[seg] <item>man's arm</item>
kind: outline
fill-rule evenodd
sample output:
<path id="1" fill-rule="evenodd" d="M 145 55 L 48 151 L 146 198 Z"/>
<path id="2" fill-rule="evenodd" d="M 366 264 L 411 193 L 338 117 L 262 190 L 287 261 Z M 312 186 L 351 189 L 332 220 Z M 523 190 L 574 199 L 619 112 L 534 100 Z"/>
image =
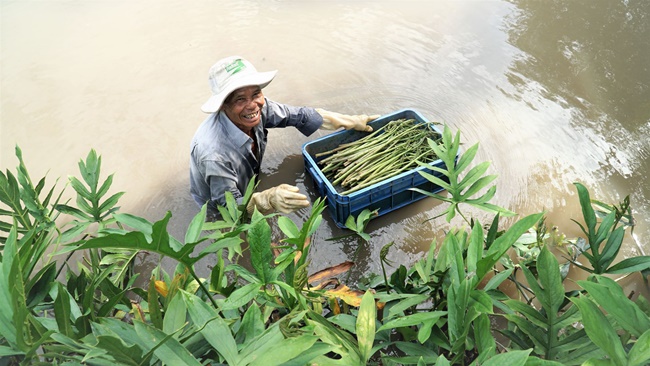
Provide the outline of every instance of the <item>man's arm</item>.
<path id="1" fill-rule="evenodd" d="M 293 126 L 306 136 L 310 135 L 320 128 L 323 123 L 323 118 L 314 108 L 308 107 L 298 107 L 279 103 L 266 99 L 265 105 L 263 109 L 264 121 L 264 127 L 271 128 Z"/>

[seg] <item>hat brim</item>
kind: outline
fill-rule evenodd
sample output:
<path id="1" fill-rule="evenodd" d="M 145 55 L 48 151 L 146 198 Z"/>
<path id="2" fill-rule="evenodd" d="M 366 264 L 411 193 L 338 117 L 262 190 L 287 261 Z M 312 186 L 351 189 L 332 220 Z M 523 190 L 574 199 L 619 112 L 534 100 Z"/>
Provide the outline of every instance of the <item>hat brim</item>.
<path id="1" fill-rule="evenodd" d="M 202 106 L 201 110 L 206 113 L 213 113 L 218 111 L 229 94 L 238 89 L 243 87 L 256 85 L 262 88 L 266 87 L 274 78 L 277 70 L 266 72 L 259 72 L 254 74 L 242 76 L 224 87 L 224 88 L 220 93 L 212 95 Z"/>

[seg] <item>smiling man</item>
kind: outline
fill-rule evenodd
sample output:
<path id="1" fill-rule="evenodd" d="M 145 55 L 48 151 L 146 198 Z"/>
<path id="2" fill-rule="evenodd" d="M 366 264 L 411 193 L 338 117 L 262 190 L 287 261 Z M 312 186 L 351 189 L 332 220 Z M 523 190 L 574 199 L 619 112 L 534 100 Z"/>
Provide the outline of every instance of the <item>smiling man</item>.
<path id="1" fill-rule="evenodd" d="M 268 128 L 295 127 L 307 137 L 318 129 L 334 130 L 339 128 L 372 131 L 366 124 L 379 116 L 355 115 L 346 115 L 308 107 L 298 107 L 277 103 L 266 98 L 261 90 L 272 81 L 278 71 L 258 72 L 252 64 L 239 56 L 232 56 L 216 62 L 209 70 L 209 82 L 212 95 L 202 107 L 202 111 L 210 114 L 199 127 L 192 139 L 190 165 L 190 191 L 197 204 L 201 206 L 207 202 L 210 218 L 218 215 L 217 205 L 225 205 L 225 191 L 230 191 L 240 204 L 247 185 L 259 171 L 267 142 Z M 289 184 L 282 184 L 261 192 L 254 193 L 247 207 L 250 213 L 256 208 L 263 213 L 275 212 L 288 213 L 310 205 L 307 197 L 299 192 L 298 188 Z"/>

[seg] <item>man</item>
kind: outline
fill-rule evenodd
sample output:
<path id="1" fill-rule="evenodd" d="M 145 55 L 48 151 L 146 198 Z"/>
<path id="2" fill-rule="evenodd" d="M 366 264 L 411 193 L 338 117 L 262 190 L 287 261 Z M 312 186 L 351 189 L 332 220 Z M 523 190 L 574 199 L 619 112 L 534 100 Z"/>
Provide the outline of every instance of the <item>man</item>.
<path id="1" fill-rule="evenodd" d="M 379 116 L 355 115 L 351 116 L 308 107 L 295 107 L 274 102 L 265 98 L 261 90 L 272 81 L 277 71 L 258 72 L 250 62 L 238 56 L 232 56 L 216 62 L 209 70 L 209 79 L 212 95 L 201 109 L 210 115 L 200 126 L 192 139 L 190 166 L 190 188 L 194 200 L 201 206 L 207 202 L 210 216 L 217 214 L 216 205 L 225 205 L 225 192 L 231 192 L 240 205 L 248 184 L 254 176 L 258 174 L 267 143 L 268 128 L 293 126 L 307 137 L 318 129 L 334 130 L 340 128 L 371 132 L 372 128 L 366 124 Z M 286 183 L 260 192 L 253 193 L 247 209 L 251 214 L 255 208 L 264 213 L 276 212 L 289 213 L 309 205 L 307 198 L 296 187 Z"/>

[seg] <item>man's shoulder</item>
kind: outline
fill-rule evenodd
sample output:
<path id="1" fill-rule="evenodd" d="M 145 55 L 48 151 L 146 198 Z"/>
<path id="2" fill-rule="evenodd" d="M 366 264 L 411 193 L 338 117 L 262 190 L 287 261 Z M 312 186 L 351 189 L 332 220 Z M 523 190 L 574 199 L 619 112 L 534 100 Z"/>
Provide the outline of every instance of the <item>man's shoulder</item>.
<path id="1" fill-rule="evenodd" d="M 202 159 L 220 152 L 224 146 L 229 144 L 229 139 L 226 132 L 218 122 L 215 116 L 212 115 L 203 121 L 195 133 L 192 140 L 191 146 L 192 154 Z"/>

